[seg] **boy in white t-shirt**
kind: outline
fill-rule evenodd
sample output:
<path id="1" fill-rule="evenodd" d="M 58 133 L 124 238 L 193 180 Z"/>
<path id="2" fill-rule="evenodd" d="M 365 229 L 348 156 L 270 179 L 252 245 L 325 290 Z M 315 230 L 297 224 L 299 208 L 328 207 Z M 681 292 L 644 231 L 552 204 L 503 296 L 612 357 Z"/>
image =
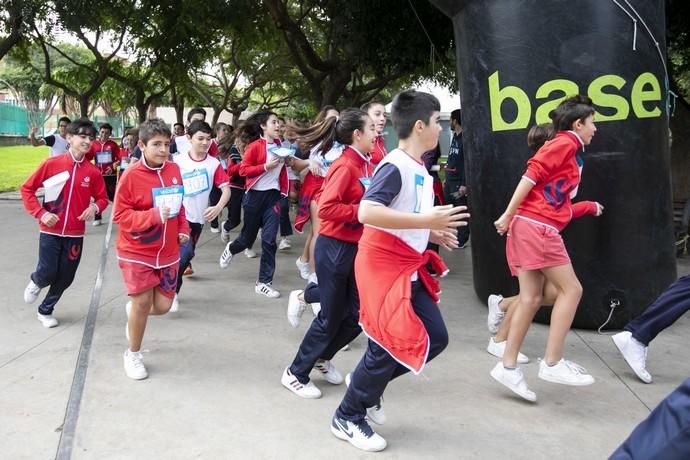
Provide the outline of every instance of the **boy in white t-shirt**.
<path id="1" fill-rule="evenodd" d="M 179 166 L 181 173 L 185 190 L 183 202 L 186 212 L 186 217 L 191 229 L 190 240 L 180 247 L 180 266 L 176 291 L 179 295 L 182 284 L 184 271 L 190 265 L 193 258 L 197 241 L 202 231 L 204 222 L 213 220 L 220 214 L 230 198 L 229 179 L 219 160 L 207 154 L 211 140 L 212 128 L 204 121 L 194 120 L 187 129 L 187 134 L 191 147 L 187 153 L 181 153 L 174 156 L 174 162 Z M 221 190 L 221 197 L 215 206 L 208 206 L 210 193 L 213 185 Z M 179 307 L 178 296 L 176 295 L 171 309 L 174 313 Z"/>
<path id="2" fill-rule="evenodd" d="M 347 391 L 332 420 L 331 431 L 338 438 L 349 442 L 357 448 L 368 451 L 381 451 L 387 446 L 386 441 L 371 428 L 366 419 L 381 424 L 386 420 L 381 408 L 381 395 L 390 381 L 410 371 L 419 374 L 426 363 L 439 354 L 448 344 L 448 335 L 438 304 L 439 282 L 428 273 L 427 262 L 437 273 L 445 275 L 447 268 L 436 252 L 426 250 L 429 241 L 449 249 L 458 247 L 456 227 L 466 225 L 465 207 L 434 206 L 433 181 L 421 160 L 422 155 L 436 145 L 441 130 L 438 100 L 430 94 L 409 90 L 398 94 L 393 101 L 391 110 L 393 126 L 400 141 L 398 148 L 388 154 L 379 165 L 358 209 L 358 220 L 365 225 L 355 260 L 355 275 L 360 301 L 359 323 L 369 340 L 367 350 L 349 379 Z"/>

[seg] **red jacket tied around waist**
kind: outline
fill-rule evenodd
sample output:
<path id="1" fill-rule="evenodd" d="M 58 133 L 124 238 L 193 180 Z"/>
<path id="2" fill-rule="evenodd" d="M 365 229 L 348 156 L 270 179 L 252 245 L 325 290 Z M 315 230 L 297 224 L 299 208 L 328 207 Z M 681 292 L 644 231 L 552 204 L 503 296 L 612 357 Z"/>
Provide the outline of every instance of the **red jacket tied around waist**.
<path id="1" fill-rule="evenodd" d="M 415 313 L 411 301 L 411 276 L 417 271 L 421 282 L 434 301 L 438 302 L 439 282 L 429 274 L 425 266 L 429 262 L 437 273 L 446 273 L 448 269 L 437 253 L 428 250 L 420 254 L 400 239 L 389 233 L 366 225 L 360 242 L 355 262 L 355 274 L 360 300 L 360 324 L 367 336 L 386 350 L 393 358 L 416 374 L 422 371 L 426 361 L 429 349 L 429 336 L 422 322 Z"/>
<path id="2" fill-rule="evenodd" d="M 69 151 L 64 154 L 47 159 L 38 168 L 24 183 L 21 188 L 21 194 L 24 205 L 29 214 L 38 219 L 41 232 L 60 236 L 73 237 L 82 237 L 85 232 L 85 222 L 77 219 L 88 207 L 93 197 L 96 206 L 101 213 L 106 209 L 108 202 L 104 181 L 98 169 L 84 158 L 78 163 Z M 69 177 L 55 200 L 41 204 L 36 195 L 36 191 L 43 186 L 44 181 L 66 171 Z M 48 212 L 55 214 L 60 220 L 52 227 L 46 226 L 40 219 Z"/>
<path id="3" fill-rule="evenodd" d="M 119 183 L 114 206 L 113 219 L 119 226 L 117 245 L 118 259 L 142 264 L 155 268 L 160 268 L 169 266 L 179 261 L 179 247 L 178 238 L 180 234 L 189 235 L 190 231 L 183 205 L 176 217 L 171 217 L 163 224 L 158 207 L 154 208 L 152 189 L 173 186 L 183 186 L 179 168 L 177 164 L 167 161 L 160 167 L 152 168 L 147 165 L 144 157 L 126 170 Z"/>

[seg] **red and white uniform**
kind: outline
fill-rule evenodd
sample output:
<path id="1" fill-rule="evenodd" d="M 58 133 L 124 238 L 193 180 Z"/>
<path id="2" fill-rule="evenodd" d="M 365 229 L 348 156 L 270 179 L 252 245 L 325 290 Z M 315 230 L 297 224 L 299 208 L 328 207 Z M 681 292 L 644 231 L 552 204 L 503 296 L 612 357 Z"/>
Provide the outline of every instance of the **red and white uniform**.
<path id="1" fill-rule="evenodd" d="M 120 159 L 120 148 L 114 141 L 110 139 L 104 143 L 98 140 L 92 142 L 90 151 L 86 155 L 87 161 L 94 161 L 96 166 L 103 175 L 109 168 L 112 172 L 108 174 L 115 174 L 115 165 L 117 165 Z"/>
<path id="2" fill-rule="evenodd" d="M 102 213 L 107 206 L 108 202 L 104 181 L 98 169 L 84 158 L 77 162 L 70 151 L 64 154 L 52 157 L 44 161 L 38 168 L 23 184 L 20 191 L 25 208 L 33 216 L 39 220 L 40 232 L 65 237 L 82 237 L 85 232 L 85 222 L 77 219 L 91 205 L 91 198 L 95 199 L 95 205 L 98 211 Z M 70 175 L 55 201 L 41 203 L 36 196 L 36 191 L 43 186 L 43 181 L 66 171 Z M 48 227 L 41 222 L 41 217 L 48 212 L 55 214 L 59 219 L 56 225 L 52 227 Z"/>
<path id="3" fill-rule="evenodd" d="M 188 153 L 176 155 L 173 161 L 179 166 L 185 188 L 185 196 L 183 202 L 185 210 L 186 218 L 189 222 L 204 224 L 204 212 L 208 206 L 209 202 L 209 198 L 212 186 L 219 188 L 225 187 L 229 185 L 229 180 L 227 175 L 221 165 L 219 160 L 207 154 L 202 160 L 195 160 L 188 151 Z"/>
<path id="4" fill-rule="evenodd" d="M 378 165 L 388 153 L 384 141 L 383 136 L 379 135 L 375 139 L 373 148 L 371 154 L 372 162 L 374 166 Z"/>
<path id="5" fill-rule="evenodd" d="M 186 218 L 184 206 L 180 206 L 179 214 L 163 223 L 158 208 L 154 208 L 153 189 L 183 185 L 179 167 L 174 163 L 167 161 L 155 169 L 149 166 L 143 156 L 141 161 L 136 162 L 128 168 L 121 178 L 117 190 L 112 220 L 119 225 L 117 245 L 118 260 L 141 264 L 157 269 L 173 265 L 179 261 L 179 250 L 178 235 L 190 235 L 190 229 Z"/>
<path id="6" fill-rule="evenodd" d="M 361 179 L 371 180 L 374 168 L 369 157 L 361 153 L 350 146 L 346 146 L 341 155 L 332 165 L 326 178 L 319 201 L 318 215 L 321 222 L 319 234 L 350 243 L 357 243 L 362 235 L 363 226 L 358 219 L 359 204 L 364 194 L 365 186 Z"/>
<path id="7" fill-rule="evenodd" d="M 287 196 L 289 186 L 287 173 L 285 164 L 283 163 L 273 170 L 267 171 L 265 166 L 269 153 L 267 150 L 267 142 L 263 137 L 254 141 L 247 146 L 243 155 L 239 168 L 239 173 L 246 178 L 246 190 L 249 191 L 253 189 L 257 189 L 257 185 L 261 186 L 261 178 L 268 178 L 274 174 L 277 174 L 277 188 L 283 196 Z"/>
<path id="8" fill-rule="evenodd" d="M 578 164 L 577 151 L 584 145 L 581 139 L 573 131 L 561 131 L 551 140 L 546 142 L 527 163 L 527 169 L 522 177 L 535 184 L 516 211 L 516 217 L 529 219 L 553 227 L 559 232 L 572 220 L 571 200 L 575 195 L 580 182 L 581 170 Z"/>

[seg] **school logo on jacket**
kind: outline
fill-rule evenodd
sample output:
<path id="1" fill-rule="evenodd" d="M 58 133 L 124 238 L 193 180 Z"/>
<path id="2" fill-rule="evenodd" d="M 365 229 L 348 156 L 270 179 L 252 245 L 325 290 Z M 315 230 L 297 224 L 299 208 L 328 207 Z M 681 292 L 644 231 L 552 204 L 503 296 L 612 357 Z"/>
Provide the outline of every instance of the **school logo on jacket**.
<path id="1" fill-rule="evenodd" d="M 143 231 L 139 232 L 131 232 L 131 236 L 135 239 L 139 239 L 142 243 L 147 244 L 155 241 L 161 238 L 162 234 L 162 226 L 158 225 L 153 225 Z"/>
<path id="2" fill-rule="evenodd" d="M 74 261 L 78 259 L 80 255 L 81 249 L 81 245 L 77 244 L 73 244 L 69 249 L 68 254 L 68 258 L 70 261 Z"/>
<path id="3" fill-rule="evenodd" d="M 172 183 L 175 185 L 177 185 L 178 182 L 176 177 L 173 177 L 172 179 Z"/>
<path id="4" fill-rule="evenodd" d="M 572 184 L 568 183 L 566 179 L 561 179 L 555 182 L 551 182 L 547 183 L 544 188 L 544 195 L 546 199 L 552 206 L 558 210 L 564 205 L 569 194 L 574 188 Z"/>
<path id="5" fill-rule="evenodd" d="M 89 187 L 90 185 L 90 180 L 91 180 L 89 176 L 85 176 L 87 177 L 84 177 L 80 185 L 80 186 L 85 187 Z"/>

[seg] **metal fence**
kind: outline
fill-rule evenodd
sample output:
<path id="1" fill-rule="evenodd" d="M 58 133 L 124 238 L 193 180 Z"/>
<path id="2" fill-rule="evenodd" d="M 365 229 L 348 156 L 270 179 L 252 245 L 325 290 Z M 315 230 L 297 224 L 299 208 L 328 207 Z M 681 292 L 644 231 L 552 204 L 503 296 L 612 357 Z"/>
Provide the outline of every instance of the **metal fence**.
<path id="1" fill-rule="evenodd" d="M 5 103 L 0 103 L 0 136 L 28 136 L 30 128 L 30 124 L 29 120 L 43 120 L 46 113 L 37 113 L 29 112 L 22 107 L 16 105 Z M 123 133 L 123 121 L 121 117 L 113 117 L 102 115 L 94 115 L 92 120 L 97 129 L 102 123 L 109 123 L 113 128 L 112 137 L 121 137 Z M 44 135 L 54 132 L 57 128 L 58 120 L 62 115 L 52 115 L 37 131 L 37 135 Z M 78 114 L 67 115 L 72 120 L 79 118 Z M 129 122 L 131 120 L 126 120 L 125 123 Z"/>
<path id="2" fill-rule="evenodd" d="M 17 136 L 27 136 L 29 132 L 28 113 L 24 108 L 6 103 L 0 103 L 0 135 Z"/>

